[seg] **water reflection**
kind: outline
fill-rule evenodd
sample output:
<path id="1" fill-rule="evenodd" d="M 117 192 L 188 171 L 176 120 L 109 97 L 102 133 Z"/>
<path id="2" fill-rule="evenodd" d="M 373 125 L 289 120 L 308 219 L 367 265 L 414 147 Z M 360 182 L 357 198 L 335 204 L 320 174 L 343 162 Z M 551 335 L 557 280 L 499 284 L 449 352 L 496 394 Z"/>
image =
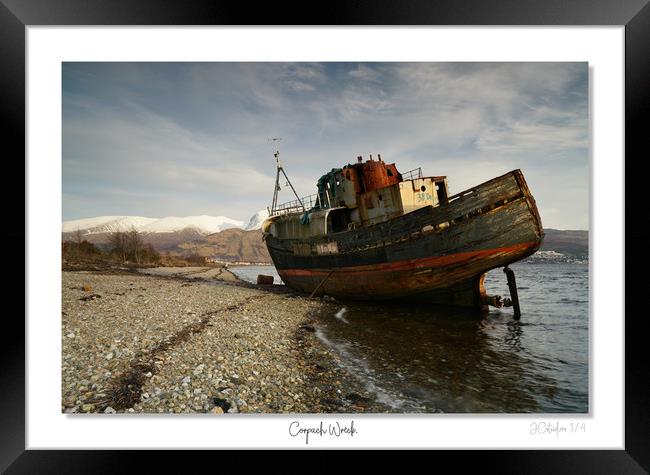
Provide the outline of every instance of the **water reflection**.
<path id="1" fill-rule="evenodd" d="M 510 309 L 493 311 L 487 318 L 482 319 L 462 311 L 396 303 L 364 304 L 346 302 L 319 318 L 319 330 L 322 340 L 341 354 L 348 370 L 355 374 L 397 410 L 407 412 L 461 412 L 484 413 L 559 412 L 587 412 L 586 311 L 583 307 L 581 325 L 575 325 L 580 312 L 574 306 L 572 310 L 550 314 L 546 308 L 536 306 L 536 299 L 527 299 L 527 312 L 521 321 L 513 321 Z M 572 320 L 575 327 L 572 331 L 566 323 Z M 517 276 L 526 283 L 528 275 Z M 565 349 L 568 344 L 572 345 L 571 352 Z"/>
<path id="2" fill-rule="evenodd" d="M 507 324 L 508 332 L 505 338 L 506 343 L 510 346 L 513 351 L 521 350 L 521 338 L 523 331 L 522 323 L 519 321 L 509 321 Z"/>

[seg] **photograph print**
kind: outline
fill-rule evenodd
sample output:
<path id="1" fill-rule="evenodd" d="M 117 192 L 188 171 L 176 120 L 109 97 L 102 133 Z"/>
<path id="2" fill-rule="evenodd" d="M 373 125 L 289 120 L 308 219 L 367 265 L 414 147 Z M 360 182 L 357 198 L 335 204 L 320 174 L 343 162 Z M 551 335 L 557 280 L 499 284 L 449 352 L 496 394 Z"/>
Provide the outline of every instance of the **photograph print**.
<path id="1" fill-rule="evenodd" d="M 204 414 L 206 418 L 239 413 L 268 414 L 361 413 L 588 414 L 589 408 L 589 70 L 587 62 L 489 62 L 161 63 L 63 62 L 62 67 L 62 413 Z"/>

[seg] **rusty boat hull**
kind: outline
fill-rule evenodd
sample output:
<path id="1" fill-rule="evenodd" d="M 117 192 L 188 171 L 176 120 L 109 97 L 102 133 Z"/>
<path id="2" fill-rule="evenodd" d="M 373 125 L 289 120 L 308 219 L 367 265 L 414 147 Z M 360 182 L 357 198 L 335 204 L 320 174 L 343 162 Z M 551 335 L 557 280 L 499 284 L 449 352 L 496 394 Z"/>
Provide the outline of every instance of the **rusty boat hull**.
<path id="1" fill-rule="evenodd" d="M 308 294 L 327 295 L 342 299 L 363 300 L 409 298 L 437 304 L 486 309 L 489 299 L 483 286 L 484 275 L 490 270 L 510 264 L 533 254 L 540 246 L 544 235 L 537 207 L 520 170 L 515 170 L 450 197 L 447 202 L 438 206 L 427 206 L 378 224 L 307 239 L 279 239 L 271 235 L 265 235 L 266 244 L 276 268 L 284 283 L 291 288 Z M 320 254 L 303 250 L 335 249 L 335 252 Z"/>

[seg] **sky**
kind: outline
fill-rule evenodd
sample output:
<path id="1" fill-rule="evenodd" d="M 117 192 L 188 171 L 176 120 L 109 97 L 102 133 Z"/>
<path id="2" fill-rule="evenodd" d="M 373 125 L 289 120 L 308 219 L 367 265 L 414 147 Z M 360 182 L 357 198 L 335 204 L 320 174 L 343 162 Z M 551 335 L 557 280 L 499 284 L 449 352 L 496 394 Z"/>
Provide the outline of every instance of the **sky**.
<path id="1" fill-rule="evenodd" d="M 63 220 L 107 215 L 131 215 L 153 217 L 203 215 L 222 215 L 244 221 L 271 203 L 275 173 L 274 148 L 268 138 L 279 137 L 282 163 L 299 196 L 315 193 L 317 179 L 328 170 L 355 162 L 357 156 L 379 155 L 403 172 L 420 166 L 425 175 L 447 175 L 451 195 L 516 168 L 521 169 L 536 200 L 544 227 L 560 229 L 589 229 L 589 148 L 588 63 L 94 63 L 63 63 Z M 295 199 L 288 187 L 282 185 L 279 202 Z"/>

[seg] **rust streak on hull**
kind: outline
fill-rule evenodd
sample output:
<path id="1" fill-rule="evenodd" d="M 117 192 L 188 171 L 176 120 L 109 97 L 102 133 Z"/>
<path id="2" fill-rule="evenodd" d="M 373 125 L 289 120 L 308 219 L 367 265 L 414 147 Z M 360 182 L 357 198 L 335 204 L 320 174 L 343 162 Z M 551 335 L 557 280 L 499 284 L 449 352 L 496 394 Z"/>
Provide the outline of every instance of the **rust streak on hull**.
<path id="1" fill-rule="evenodd" d="M 537 244 L 534 242 L 530 242 L 507 247 L 459 253 L 449 255 L 429 257 L 414 259 L 406 261 L 386 263 L 382 264 L 341 267 L 335 270 L 338 275 L 345 274 L 362 274 L 389 271 L 414 271 L 424 268 L 433 268 L 468 262 L 474 258 L 482 258 L 495 255 L 511 255 L 520 251 L 524 251 L 533 248 Z M 332 270 L 329 269 L 288 269 L 279 271 L 281 276 L 309 276 L 327 274 Z"/>
<path id="2" fill-rule="evenodd" d="M 531 253 L 536 249 L 538 243 L 532 242 L 501 248 L 452 254 L 384 264 L 339 268 L 334 271 L 323 269 L 287 269 L 278 271 L 284 282 L 291 287 L 307 292 L 312 290 L 332 271 L 327 281 L 321 286 L 319 293 L 345 298 L 362 300 L 377 299 L 391 299 L 418 295 L 429 300 L 447 303 L 438 297 L 444 294 L 455 294 L 474 289 L 478 292 L 467 300 L 467 306 L 482 306 L 481 298 L 485 293 L 482 289 L 482 276 L 489 270 Z M 450 304 L 460 305 L 459 300 L 452 295 Z"/>

